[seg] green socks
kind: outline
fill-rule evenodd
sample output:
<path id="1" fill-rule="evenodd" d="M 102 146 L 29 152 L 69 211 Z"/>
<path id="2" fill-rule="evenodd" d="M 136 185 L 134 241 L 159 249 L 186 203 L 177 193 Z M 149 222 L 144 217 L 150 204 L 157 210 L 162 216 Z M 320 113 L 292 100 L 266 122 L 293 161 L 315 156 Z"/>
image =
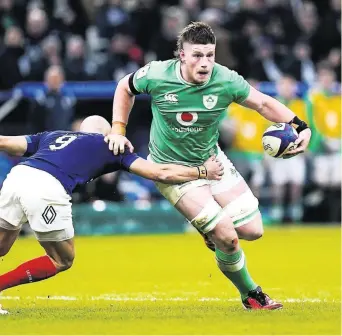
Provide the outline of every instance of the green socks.
<path id="1" fill-rule="evenodd" d="M 249 274 L 246 266 L 245 257 L 241 248 L 233 254 L 227 254 L 217 249 L 215 251 L 217 263 L 220 269 L 227 278 L 231 280 L 231 281 L 239 291 L 243 300 L 246 298 L 250 290 L 254 290 L 258 286 L 254 282 Z"/>

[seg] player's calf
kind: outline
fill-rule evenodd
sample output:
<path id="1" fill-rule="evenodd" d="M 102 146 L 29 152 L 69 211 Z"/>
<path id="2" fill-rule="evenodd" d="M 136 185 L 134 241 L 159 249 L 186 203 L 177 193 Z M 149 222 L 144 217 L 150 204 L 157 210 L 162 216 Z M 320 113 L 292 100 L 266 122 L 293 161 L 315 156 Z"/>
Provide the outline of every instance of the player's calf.
<path id="1" fill-rule="evenodd" d="M 49 241 L 40 242 L 47 254 L 43 256 L 30 260 L 20 265 L 15 269 L 0 276 L 0 291 L 20 285 L 44 280 L 56 275 L 58 273 L 69 269 L 72 265 L 74 258 L 74 246 L 73 239 L 69 239 L 64 241 L 59 241 L 47 242 Z"/>
<path id="2" fill-rule="evenodd" d="M 18 267 L 7 273 L 0 275 L 0 292 L 6 289 L 17 286 L 23 284 L 35 282 L 43 280 L 53 276 L 57 274 L 57 270 L 55 266 L 50 257 L 45 255 L 28 261 L 18 266 Z"/>
<path id="3" fill-rule="evenodd" d="M 216 246 L 215 251 L 216 260 L 219 268 L 222 272 L 236 287 L 239 291 L 243 300 L 247 297 L 249 292 L 255 289 L 257 285 L 252 279 L 247 269 L 245 256 L 243 251 L 239 245 L 239 240 L 230 218 L 227 214 L 220 223 L 219 222 L 212 231 L 208 233 L 209 238 L 214 241 Z"/>
<path id="4" fill-rule="evenodd" d="M 40 243 L 45 250 L 47 254 L 56 267 L 57 272 L 62 272 L 67 270 L 72 267 L 75 256 L 73 238 L 68 240 L 55 242 L 45 241 L 40 241 Z"/>

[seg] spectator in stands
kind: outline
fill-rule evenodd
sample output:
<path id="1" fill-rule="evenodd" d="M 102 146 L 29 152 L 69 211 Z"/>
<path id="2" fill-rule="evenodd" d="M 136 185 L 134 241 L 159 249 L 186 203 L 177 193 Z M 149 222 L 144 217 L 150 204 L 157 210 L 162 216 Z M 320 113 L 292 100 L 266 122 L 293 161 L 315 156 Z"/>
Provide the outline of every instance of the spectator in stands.
<path id="1" fill-rule="evenodd" d="M 265 7 L 260 0 L 241 0 L 240 11 L 236 12 L 235 16 L 233 20 L 228 27 L 230 27 L 237 31 L 241 31 L 242 27 L 249 21 L 255 21 L 258 25 L 263 26 L 267 25 L 268 19 L 268 14 Z"/>
<path id="2" fill-rule="evenodd" d="M 314 4 L 310 2 L 305 2 L 304 4 L 297 14 L 297 23 L 300 29 L 300 31 L 297 37 L 301 40 L 306 41 L 311 48 L 314 59 L 318 61 L 319 49 L 321 48 L 321 44 L 324 43 L 320 39 L 317 34 L 317 30 L 319 26 L 319 19 L 316 8 Z"/>
<path id="3" fill-rule="evenodd" d="M 36 94 L 35 101 L 32 106 L 32 111 L 30 120 L 31 124 L 31 132 L 35 133 L 35 132 L 59 130 L 68 130 L 71 128 L 71 124 L 74 114 L 74 107 L 75 101 L 74 97 L 65 92 L 61 92 L 64 82 L 64 70 L 59 66 L 51 66 L 46 70 L 45 74 L 46 92 L 41 91 Z"/>
<path id="4" fill-rule="evenodd" d="M 49 20 L 47 16 L 45 11 L 39 8 L 35 8 L 28 11 L 27 15 L 26 24 L 26 51 L 30 59 L 30 60 L 34 61 L 40 58 L 42 53 L 41 47 L 40 45 L 43 40 L 49 35 Z"/>
<path id="5" fill-rule="evenodd" d="M 109 39 L 113 36 L 120 33 L 123 34 L 127 34 L 132 33 L 132 23 L 128 14 L 122 6 L 122 0 L 106 0 L 99 8 L 96 17 L 96 26 L 98 27 L 99 33 L 101 37 Z"/>
<path id="6" fill-rule="evenodd" d="M 281 60 L 278 56 L 274 54 L 273 45 L 269 41 L 265 41 L 257 50 L 257 57 L 255 61 L 251 63 L 249 75 L 259 81 L 278 81 L 283 76 L 282 71 L 280 65 Z"/>
<path id="7" fill-rule="evenodd" d="M 32 81 L 42 81 L 44 78 L 44 74 L 46 70 L 49 66 L 57 65 L 61 65 L 62 63 L 61 51 L 62 47 L 61 43 L 59 39 L 56 35 L 49 35 L 38 45 L 35 47 L 39 48 L 39 53 L 35 54 L 35 57 L 28 58 L 29 60 L 29 72 L 28 79 Z"/>
<path id="8" fill-rule="evenodd" d="M 153 58 L 156 60 L 164 60 L 169 59 L 174 57 L 174 52 L 176 48 L 176 43 L 178 34 L 185 26 L 188 20 L 186 13 L 182 8 L 178 7 L 168 7 L 164 9 L 162 15 L 162 19 L 161 30 L 156 33 L 152 41 L 151 46 L 151 51 L 153 51 L 155 55 Z"/>
<path id="9" fill-rule="evenodd" d="M 72 33 L 73 34 L 80 35 L 85 38 L 85 34 L 88 24 L 89 24 L 87 15 L 85 10 L 82 4 L 82 0 L 40 0 L 43 4 L 44 9 L 50 19 L 51 23 L 51 28 L 55 30 L 59 31 L 64 35 Z"/>
<path id="10" fill-rule="evenodd" d="M 0 36 L 3 36 L 8 28 L 15 26 L 19 26 L 19 23 L 16 15 L 14 9 L 14 0 L 3 0 L 1 1 L 0 2 Z"/>
<path id="11" fill-rule="evenodd" d="M 84 81 L 94 79 L 96 72 L 97 68 L 96 64 L 89 59 L 87 59 L 85 42 L 82 37 L 78 36 L 72 36 L 67 40 L 66 47 L 66 57 L 64 63 L 64 67 L 66 76 L 66 80 L 71 81 Z"/>
<path id="12" fill-rule="evenodd" d="M 238 63 L 236 70 L 244 77 L 248 77 L 250 74 L 250 68 L 249 66 L 252 61 L 250 56 L 251 54 L 255 55 L 257 50 L 264 41 L 264 36 L 262 28 L 257 21 L 253 20 L 248 20 L 242 26 L 239 34 L 235 35 L 235 39 L 233 39 L 231 45 L 234 56 Z"/>
<path id="13" fill-rule="evenodd" d="M 316 73 L 314 64 L 311 59 L 311 48 L 306 42 L 302 41 L 298 41 L 295 45 L 293 49 L 293 53 L 290 57 L 286 57 L 282 67 L 284 72 L 292 75 L 297 81 L 301 81 L 306 83 L 306 84 L 310 85 L 314 84 Z"/>
<path id="14" fill-rule="evenodd" d="M 200 2 L 199 0 L 180 0 L 180 7 L 182 7 L 186 13 L 188 20 L 188 22 L 195 21 L 197 21 L 200 14 L 201 13 Z"/>
<path id="15" fill-rule="evenodd" d="M 330 0 L 330 8 L 325 14 L 323 18 L 319 24 L 317 30 L 317 49 L 312 59 L 316 62 L 325 57 L 326 57 L 332 48 L 341 48 L 341 0 Z"/>
<path id="16" fill-rule="evenodd" d="M 270 40 L 274 46 L 275 51 L 279 54 L 283 56 L 287 54 L 288 53 L 289 45 L 289 41 L 288 41 L 282 21 L 278 18 L 272 18 L 270 20 L 265 28 L 265 33 L 266 35 Z"/>
<path id="17" fill-rule="evenodd" d="M 161 20 L 161 13 L 160 6 L 156 5 L 157 0 L 146 0 L 144 1 L 139 1 L 136 7 L 132 12 L 132 22 L 134 25 L 135 32 L 134 35 L 136 43 L 141 47 L 144 53 L 148 52 L 151 44 L 151 40 L 152 36 L 154 36 L 156 32 L 160 30 Z"/>
<path id="18" fill-rule="evenodd" d="M 338 82 L 341 82 L 341 49 L 335 48 L 333 49 L 331 49 L 326 59 L 326 62 L 329 66 L 335 72 L 335 76 Z"/>
<path id="19" fill-rule="evenodd" d="M 24 75 L 26 71 L 25 63 L 23 59 L 24 51 L 24 39 L 23 35 L 21 31 L 18 27 L 12 26 L 6 30 L 4 38 L 4 44 L 1 49 L 0 54 L 0 89 L 5 90 L 13 88 L 16 84 L 24 79 Z"/>
<path id="20" fill-rule="evenodd" d="M 269 20 L 266 29 L 268 29 L 268 35 L 274 43 L 282 48 L 292 46 L 298 37 L 299 28 L 296 22 L 295 16 L 292 8 L 291 7 L 291 2 L 287 0 L 265 0 L 265 4 L 267 7 L 267 12 Z M 277 47 L 277 51 L 280 52 L 278 49 Z"/>
<path id="21" fill-rule="evenodd" d="M 199 20 L 205 22 L 211 26 L 214 31 L 216 37 L 216 41 L 215 58 L 218 63 L 222 65 L 226 66 L 230 68 L 236 68 L 236 62 L 230 49 L 230 36 L 226 30 L 222 26 L 224 21 L 223 12 L 218 9 L 211 8 L 203 10 L 199 16 Z"/>
<path id="22" fill-rule="evenodd" d="M 106 62 L 100 67 L 98 71 L 97 78 L 101 80 L 113 80 L 118 81 L 128 73 L 136 71 L 141 63 L 142 59 L 142 52 L 133 42 L 131 36 L 127 35 L 118 34 L 112 38 Z"/>

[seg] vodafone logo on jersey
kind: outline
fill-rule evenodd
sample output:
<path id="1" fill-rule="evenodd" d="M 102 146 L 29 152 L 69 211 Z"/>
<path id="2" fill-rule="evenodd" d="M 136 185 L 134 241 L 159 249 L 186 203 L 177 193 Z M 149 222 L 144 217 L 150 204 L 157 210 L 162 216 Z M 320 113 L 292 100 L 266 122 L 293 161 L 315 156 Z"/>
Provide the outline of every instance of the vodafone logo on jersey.
<path id="1" fill-rule="evenodd" d="M 179 123 L 184 126 L 190 126 L 194 124 L 198 119 L 198 114 L 195 112 L 179 112 L 181 113 L 177 113 L 176 118 Z"/>

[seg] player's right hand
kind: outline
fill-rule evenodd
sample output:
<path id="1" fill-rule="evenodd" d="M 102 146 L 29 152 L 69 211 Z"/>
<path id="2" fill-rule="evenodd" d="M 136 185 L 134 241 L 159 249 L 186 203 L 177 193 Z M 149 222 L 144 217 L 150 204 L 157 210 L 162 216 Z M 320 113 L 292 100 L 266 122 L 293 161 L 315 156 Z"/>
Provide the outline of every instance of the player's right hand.
<path id="1" fill-rule="evenodd" d="M 125 136 L 117 134 L 108 134 L 104 139 L 104 140 L 109 146 L 109 150 L 113 151 L 114 155 L 116 155 L 120 153 L 124 153 L 125 149 L 126 145 L 131 153 L 135 150 L 132 144 Z"/>
<path id="2" fill-rule="evenodd" d="M 222 177 L 224 173 L 224 168 L 222 164 L 219 160 L 217 160 L 216 156 L 211 156 L 208 160 L 204 162 L 204 166 L 206 167 L 207 171 L 207 179 L 210 180 L 221 180 Z"/>

